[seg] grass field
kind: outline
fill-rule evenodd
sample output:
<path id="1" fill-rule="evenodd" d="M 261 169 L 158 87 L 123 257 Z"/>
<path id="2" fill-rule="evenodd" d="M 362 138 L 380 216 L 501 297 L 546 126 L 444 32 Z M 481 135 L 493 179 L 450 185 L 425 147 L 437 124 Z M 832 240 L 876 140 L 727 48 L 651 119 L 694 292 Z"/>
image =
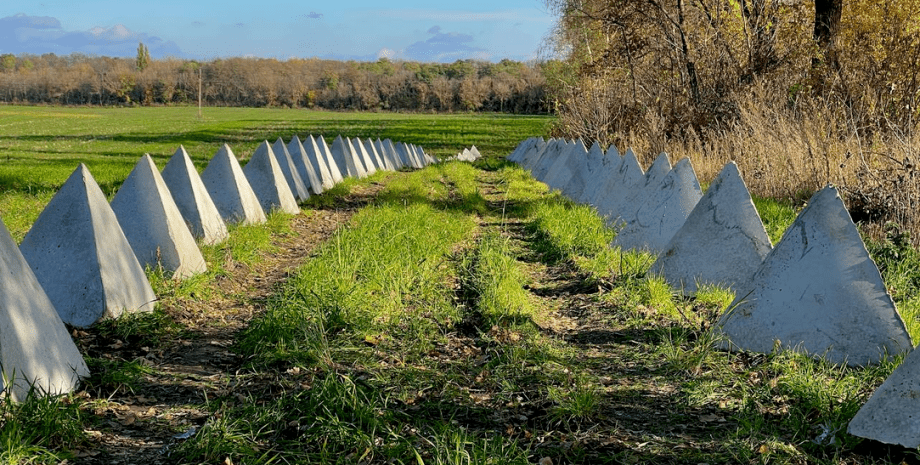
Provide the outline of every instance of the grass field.
<path id="1" fill-rule="evenodd" d="M 0 138 L 3 191 L 0 215 L 21 236 L 56 186 L 79 160 L 102 166 L 108 189 L 114 189 L 142 152 L 157 152 L 160 166 L 179 143 L 202 165 L 223 141 L 247 154 L 261 139 L 305 133 L 390 138 L 419 144 L 440 157 L 475 143 L 489 158 L 475 164 L 447 163 L 414 172 L 380 173 L 363 180 L 351 180 L 308 202 L 299 216 L 274 214 L 266 225 L 233 228 L 228 242 L 203 248 L 210 272 L 182 284 L 151 272 L 161 304 L 156 313 L 107 322 L 74 334 L 94 373 L 76 394 L 15 404 L 0 403 L 0 463 L 245 463 L 490 464 L 645 463 L 884 463 L 916 460 L 916 452 L 884 447 L 845 434 L 847 421 L 901 360 L 893 357 L 877 368 L 843 368 L 793 353 L 752 354 L 719 352 L 708 329 L 734 296 L 714 286 L 684 298 L 647 273 L 653 257 L 607 247 L 614 235 L 592 208 L 567 201 L 522 170 L 501 161 L 522 139 L 543 132 L 549 119 L 470 115 L 452 116 L 322 113 L 293 110 L 205 110 L 215 120 L 197 121 L 192 109 L 74 109 L 1 107 L 0 126 L 13 128 Z M 920 256 L 892 227 L 888 242 L 868 244 L 916 340 L 920 299 Z M 760 198 L 755 202 L 774 243 L 796 216 L 794 208 Z M 62 135 L 29 136 L 46 118 Z M 95 141 L 96 128 L 110 127 L 108 137 Z M 47 175 L 37 156 L 54 160 Z"/>
<path id="2" fill-rule="evenodd" d="M 239 158 L 248 158 L 262 140 L 273 142 L 280 136 L 288 142 L 293 135 L 323 135 L 329 144 L 337 136 L 390 139 L 423 146 L 428 153 L 437 157 L 446 157 L 474 144 L 485 154 L 508 153 L 519 142 L 527 137 L 544 134 L 551 118 L 501 115 L 442 115 L 375 113 L 347 113 L 300 110 L 229 108 L 204 108 L 202 120 L 197 118 L 197 108 L 186 107 L 79 108 L 0 106 L 0 215 L 16 239 L 20 240 L 45 204 L 79 163 L 85 163 L 105 193 L 111 197 L 142 154 L 149 153 L 161 169 L 179 146 L 183 144 L 199 169 L 203 169 L 221 144 L 228 143 Z"/>

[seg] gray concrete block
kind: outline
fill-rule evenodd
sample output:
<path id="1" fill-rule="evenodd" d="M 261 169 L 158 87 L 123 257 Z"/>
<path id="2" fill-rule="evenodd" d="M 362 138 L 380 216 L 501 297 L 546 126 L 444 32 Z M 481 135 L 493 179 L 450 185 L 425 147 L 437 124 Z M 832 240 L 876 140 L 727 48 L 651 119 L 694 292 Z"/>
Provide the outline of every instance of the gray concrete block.
<path id="1" fill-rule="evenodd" d="M 211 160 L 201 175 L 202 180 L 221 216 L 228 223 L 255 224 L 267 222 L 265 212 L 230 147 L 224 143 Z"/>
<path id="2" fill-rule="evenodd" d="M 319 151 L 325 160 L 328 168 L 336 184 L 342 182 L 346 173 L 345 172 L 345 164 L 338 164 L 329 147 L 322 135 L 314 139 L 312 135 L 308 137 L 314 141 Z"/>
<path id="3" fill-rule="evenodd" d="M 568 198 L 576 202 L 580 201 L 587 185 L 587 180 L 597 173 L 594 172 L 603 164 L 604 153 L 598 142 L 594 142 L 592 146 L 583 156 L 570 166 L 571 174 L 559 189 Z"/>
<path id="4" fill-rule="evenodd" d="M 387 170 L 394 171 L 398 171 L 401 167 L 396 161 L 393 153 L 391 153 L 386 144 L 381 139 L 377 138 L 374 142 L 376 149 L 380 155 L 385 165 Z"/>
<path id="5" fill-rule="evenodd" d="M 80 164 L 43 210 L 19 246 L 22 254 L 63 321 L 76 327 L 88 327 L 100 319 L 117 317 L 126 312 L 150 311 L 154 308 L 156 298 L 147 278 L 103 193 L 84 164 Z"/>
<path id="6" fill-rule="evenodd" d="M 154 268 L 161 266 L 166 270 L 172 272 L 175 278 L 182 279 L 207 271 L 206 263 L 187 225 L 166 184 L 149 155 L 144 155 L 137 163 L 112 200 L 111 206 L 132 249 L 140 264 L 145 267 Z"/>
<path id="7" fill-rule="evenodd" d="M 37 395 L 49 394 L 54 395 L 68 393 L 75 389 L 80 378 L 88 376 L 89 371 L 79 351 L 50 300 L 4 224 L 0 220 L 0 367 L 2 374 L 0 388 L 9 390 L 13 400 L 22 401 L 26 399 L 30 389 L 30 384 L 35 386 Z"/>
<path id="8" fill-rule="evenodd" d="M 184 147 L 180 146 L 164 168 L 161 174 L 182 216 L 193 235 L 205 244 L 213 245 L 224 241 L 228 236 L 227 227 Z"/>
<path id="9" fill-rule="evenodd" d="M 345 170 L 342 174 L 349 177 L 360 178 L 364 178 L 368 176 L 364 169 L 363 164 L 358 157 L 350 143 L 347 139 L 343 139 L 340 135 L 334 141 L 331 148 L 333 156 L 339 166 L 344 166 Z"/>
<path id="10" fill-rule="evenodd" d="M 920 404 L 917 400 L 920 396 L 920 351 L 912 350 L 884 382 L 871 396 L 855 415 L 848 425 L 848 434 L 885 443 L 898 445 L 911 449 L 917 449 L 920 445 Z"/>
<path id="11" fill-rule="evenodd" d="M 372 139 L 368 138 L 364 142 L 365 149 L 369 154 L 377 170 L 393 171 L 386 164 L 383 159 Z"/>
<path id="12" fill-rule="evenodd" d="M 290 214 L 299 214 L 300 210 L 274 154 L 272 149 L 267 141 L 263 141 L 257 148 L 243 170 L 244 174 L 264 211 L 269 212 L 276 210 Z"/>
<path id="13" fill-rule="evenodd" d="M 659 183 L 657 187 L 641 200 L 641 204 L 633 219 L 629 221 L 618 231 L 612 244 L 627 250 L 645 250 L 656 254 L 660 254 L 683 224 L 702 196 L 701 189 L 689 159 L 685 158 L 678 162 L 665 178 Z"/>
<path id="14" fill-rule="evenodd" d="M 783 347 L 825 358 L 835 364 L 863 365 L 877 363 L 884 354 L 898 354 L 910 350 L 913 345 L 877 268 L 867 251 L 860 236 L 835 188 L 826 187 L 814 195 L 752 277 L 753 289 L 739 296 L 720 319 L 717 327 L 728 338 L 727 347 L 765 353 L 772 352 L 776 340 Z"/>
<path id="15" fill-rule="evenodd" d="M 299 138 L 295 135 L 289 144 L 285 145 L 283 139 L 279 138 L 272 147 L 272 151 L 276 154 L 283 149 L 287 151 L 293 164 L 294 170 L 303 182 L 308 198 L 311 191 L 315 194 L 320 194 L 325 191 L 322 178 L 317 170 L 315 165 L 308 154 L 309 152 L 301 142 Z M 298 196 L 296 193 L 292 191 L 297 199 Z M 329 178 L 331 181 L 331 174 Z"/>
<path id="16" fill-rule="evenodd" d="M 319 179 L 319 183 L 320 191 L 313 190 L 315 195 L 333 187 L 336 182 L 334 177 L 325 157 L 319 147 L 315 139 L 310 135 L 302 141 L 295 135 L 288 145 L 288 149 L 292 156 L 302 178 L 305 173 L 308 179 L 311 178 L 307 166 L 312 168 L 314 173 Z M 299 155 L 294 153 L 300 151 Z"/>
<path id="17" fill-rule="evenodd" d="M 377 172 L 377 168 L 374 163 L 361 140 L 357 137 L 349 141 L 358 158 L 363 165 L 368 176 Z"/>
<path id="18" fill-rule="evenodd" d="M 310 196 L 309 189 L 313 189 L 315 193 L 319 194 L 323 192 L 322 184 L 315 172 L 312 170 L 306 170 L 307 178 L 303 178 L 300 173 L 292 155 L 281 137 L 279 137 L 272 146 L 272 151 L 276 158 L 276 161 L 281 169 L 289 188 L 297 201 L 302 202 L 308 200 Z M 298 154 L 301 158 L 303 154 Z"/>
<path id="19" fill-rule="evenodd" d="M 618 176 L 619 170 L 623 163 L 623 159 L 615 147 L 611 146 L 606 153 L 599 157 L 593 156 L 589 156 L 586 165 L 586 170 L 583 174 L 584 178 L 584 188 L 579 192 L 573 193 L 572 199 L 579 203 L 596 206 L 597 199 L 602 197 L 602 192 L 605 186 L 610 182 L 613 177 Z"/>
<path id="20" fill-rule="evenodd" d="M 610 203 L 607 220 L 608 226 L 618 228 L 630 222 L 635 221 L 638 210 L 642 207 L 645 200 L 657 190 L 660 184 L 672 169 L 667 154 L 661 153 L 645 173 L 643 180 L 634 184 L 629 191 L 623 192 L 619 195 L 617 201 Z"/>
<path id="21" fill-rule="evenodd" d="M 620 216 L 619 207 L 625 197 L 635 191 L 640 183 L 644 183 L 644 173 L 632 149 L 628 149 L 617 167 L 617 171 L 602 181 L 596 187 L 596 191 L 593 196 L 589 196 L 589 203 L 595 206 L 602 217 L 615 219 Z"/>
<path id="22" fill-rule="evenodd" d="M 699 284 L 714 284 L 737 291 L 747 292 L 752 286 L 752 277 L 772 248 L 770 241 L 747 188 L 734 162 L 730 162 L 722 170 L 651 268 L 650 273 L 660 275 L 673 287 L 688 295 L 697 292 Z"/>

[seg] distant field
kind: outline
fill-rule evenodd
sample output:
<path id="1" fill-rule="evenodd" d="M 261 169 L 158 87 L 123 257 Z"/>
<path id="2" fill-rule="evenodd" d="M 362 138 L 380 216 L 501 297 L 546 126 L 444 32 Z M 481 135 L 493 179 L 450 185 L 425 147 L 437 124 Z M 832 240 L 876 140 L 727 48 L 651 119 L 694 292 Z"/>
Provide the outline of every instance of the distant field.
<path id="1" fill-rule="evenodd" d="M 228 143 L 239 158 L 247 158 L 262 140 L 274 141 L 279 136 L 288 141 L 292 135 L 321 135 L 329 139 L 336 136 L 386 138 L 423 146 L 429 154 L 438 157 L 453 155 L 464 147 L 475 144 L 484 155 L 507 155 L 523 138 L 546 133 L 551 117 L 489 114 L 437 115 L 412 114 L 335 112 L 278 109 L 204 108 L 202 120 L 197 119 L 197 109 L 188 107 L 83 108 L 1 106 L 0 111 L 0 216 L 17 240 L 21 239 L 43 207 L 79 163 L 86 163 L 106 194 L 111 196 L 128 174 L 140 156 L 149 152 L 161 169 L 180 144 L 184 145 L 199 169 L 203 169 L 220 144 Z"/>

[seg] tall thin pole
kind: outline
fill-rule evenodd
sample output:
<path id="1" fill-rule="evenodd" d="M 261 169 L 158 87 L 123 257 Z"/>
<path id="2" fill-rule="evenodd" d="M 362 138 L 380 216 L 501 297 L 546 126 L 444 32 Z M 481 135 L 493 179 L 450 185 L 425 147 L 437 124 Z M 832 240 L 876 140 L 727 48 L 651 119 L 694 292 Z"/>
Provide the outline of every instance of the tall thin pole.
<path id="1" fill-rule="evenodd" d="M 201 67 L 199 67 L 199 71 L 198 94 L 198 119 L 202 119 L 202 74 Z"/>

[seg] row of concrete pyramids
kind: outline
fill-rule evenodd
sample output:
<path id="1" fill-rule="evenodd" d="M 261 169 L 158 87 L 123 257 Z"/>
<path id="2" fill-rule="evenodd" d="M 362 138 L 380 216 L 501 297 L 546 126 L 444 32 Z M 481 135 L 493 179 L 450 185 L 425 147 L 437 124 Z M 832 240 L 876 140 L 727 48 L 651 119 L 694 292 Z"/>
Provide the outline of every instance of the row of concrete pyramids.
<path id="1" fill-rule="evenodd" d="M 482 156 L 477 147 L 474 145 L 469 148 L 465 148 L 460 152 L 456 155 L 447 159 L 448 160 L 456 160 L 460 161 L 473 162 L 477 160 Z"/>
<path id="2" fill-rule="evenodd" d="M 258 223 L 266 221 L 265 213 L 275 210 L 299 214 L 297 202 L 309 198 L 308 190 L 317 195 L 353 173 L 363 177 L 378 170 L 396 170 L 404 167 L 421 168 L 435 161 L 416 146 L 393 142 L 337 138 L 330 149 L 321 137 L 306 137 L 306 146 L 296 135 L 288 145 L 279 138 L 274 145 L 262 142 L 243 168 L 228 145 L 221 146 L 200 177 L 184 147 L 178 149 L 160 174 L 149 155 L 142 156 L 110 204 L 85 165 L 80 164 L 48 204 L 18 247 L 0 221 L 0 259 L 4 263 L 0 289 L 0 363 L 3 378 L 2 387 L 9 388 L 14 398 L 23 399 L 32 384 L 42 393 L 56 394 L 71 391 L 88 370 L 63 323 L 86 328 L 101 319 L 127 312 L 151 311 L 156 300 L 143 266 L 162 266 L 179 279 L 207 270 L 195 237 L 208 244 L 218 243 L 228 237 L 226 223 Z M 339 165 L 350 167 L 343 175 Z"/>
<path id="3" fill-rule="evenodd" d="M 726 165 L 703 196 L 688 158 L 671 167 L 664 153 L 644 173 L 631 149 L 622 158 L 614 146 L 604 152 L 596 142 L 589 151 L 581 141 L 527 139 L 508 158 L 532 172 L 533 176 L 577 202 L 594 205 L 619 232 L 613 245 L 648 250 L 659 255 L 649 272 L 662 276 L 675 288 L 691 294 L 703 282 L 731 287 L 738 297 L 721 317 L 716 329 L 725 336 L 724 348 L 770 353 L 778 341 L 783 347 L 825 357 L 833 363 L 855 365 L 878 363 L 884 356 L 909 352 L 905 361 L 877 391 L 850 423 L 850 434 L 914 448 L 920 446 L 920 404 L 914 400 L 920 391 L 920 358 L 881 277 L 836 189 L 830 185 L 816 193 L 773 248 L 735 163 Z"/>

